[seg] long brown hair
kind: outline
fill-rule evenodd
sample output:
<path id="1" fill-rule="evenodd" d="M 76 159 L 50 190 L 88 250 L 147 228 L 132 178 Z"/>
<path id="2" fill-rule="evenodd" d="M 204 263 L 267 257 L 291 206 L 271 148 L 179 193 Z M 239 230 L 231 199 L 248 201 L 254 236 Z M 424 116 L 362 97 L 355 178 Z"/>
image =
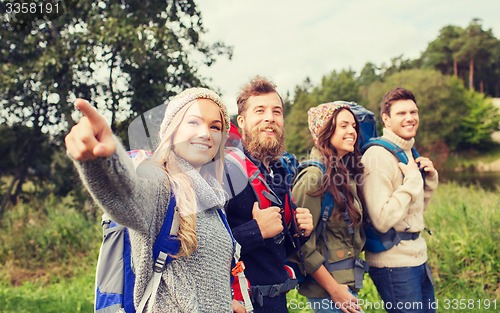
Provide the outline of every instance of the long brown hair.
<path id="1" fill-rule="evenodd" d="M 354 226 L 358 226 L 362 221 L 361 213 L 354 207 L 354 198 L 349 187 L 348 181 L 352 179 L 356 182 L 358 196 L 363 206 L 364 204 L 364 199 L 361 188 L 364 170 L 364 166 L 361 162 L 361 154 L 359 146 L 360 130 L 359 123 L 354 124 L 357 135 L 354 151 L 347 154 L 340 159 L 337 149 L 331 144 L 330 140 L 335 132 L 337 126 L 336 121 L 338 114 L 343 110 L 347 110 L 356 118 L 353 112 L 348 107 L 343 107 L 334 111 L 331 118 L 319 132 L 316 146 L 322 155 L 322 162 L 326 169 L 323 183 L 320 189 L 312 195 L 315 196 L 321 195 L 328 191 L 334 196 L 335 203 L 339 204 L 340 210 L 334 211 L 335 217 L 340 218 L 342 212 L 346 209 Z"/>

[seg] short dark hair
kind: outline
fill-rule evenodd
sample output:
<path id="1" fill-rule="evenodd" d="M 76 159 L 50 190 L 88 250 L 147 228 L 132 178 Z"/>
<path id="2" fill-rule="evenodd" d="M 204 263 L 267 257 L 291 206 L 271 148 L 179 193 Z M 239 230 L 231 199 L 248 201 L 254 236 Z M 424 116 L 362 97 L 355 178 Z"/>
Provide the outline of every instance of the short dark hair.
<path id="1" fill-rule="evenodd" d="M 261 76 L 255 76 L 250 82 L 243 86 L 237 98 L 238 115 L 241 115 L 246 109 L 246 104 L 248 99 L 252 96 L 257 96 L 274 92 L 279 96 L 283 105 L 283 100 L 279 94 L 276 90 L 276 85 L 267 79 Z"/>
<path id="2" fill-rule="evenodd" d="M 417 104 L 414 94 L 409 90 L 401 87 L 398 87 L 392 90 L 391 90 L 384 95 L 381 102 L 381 117 L 383 113 L 390 115 L 390 112 L 392 104 L 396 101 L 401 100 L 412 100 Z"/>

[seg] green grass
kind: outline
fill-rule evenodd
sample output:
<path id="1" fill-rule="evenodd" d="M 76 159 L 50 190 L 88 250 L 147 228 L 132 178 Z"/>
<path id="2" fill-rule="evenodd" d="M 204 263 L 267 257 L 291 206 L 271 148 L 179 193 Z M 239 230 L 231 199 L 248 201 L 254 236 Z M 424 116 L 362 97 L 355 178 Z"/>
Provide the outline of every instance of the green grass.
<path id="1" fill-rule="evenodd" d="M 450 184 L 439 186 L 439 191 L 432 203 L 427 216 L 427 223 L 433 231 L 433 236 L 426 236 L 429 247 L 430 263 L 436 278 L 438 294 L 441 298 L 490 299 L 498 299 L 500 295 L 500 250 L 499 246 L 500 238 L 500 192 L 487 192 L 476 187 L 465 188 Z"/>
<path id="2" fill-rule="evenodd" d="M 42 313 L 79 312 L 93 312 L 93 295 L 92 290 L 94 283 L 94 275 L 92 271 L 87 274 L 78 276 L 55 283 L 46 285 L 38 283 L 26 282 L 21 286 L 13 288 L 4 283 L 0 284 L 0 312 L 15 312 L 19 313 L 38 312 Z"/>
<path id="3" fill-rule="evenodd" d="M 41 206 L 43 210 L 35 209 L 36 203 L 25 204 L 4 216 L 0 229 L 0 312 L 91 312 L 93 305 L 94 272 L 101 232 L 98 221 L 86 221 L 84 212 L 77 212 L 67 206 L 64 200 L 49 199 Z M 500 233 L 500 193 L 486 191 L 476 187 L 463 187 L 450 183 L 439 186 L 426 215 L 427 226 L 432 230 L 432 236 L 425 234 L 429 249 L 429 261 L 434 272 L 437 298 L 440 306 L 438 312 L 495 312 L 500 308 L 500 253 L 499 249 Z M 380 303 L 379 295 L 368 276 L 364 288 L 358 295 L 367 303 Z M 293 298 L 295 308 L 288 311 L 296 313 L 311 312 L 300 308 L 305 308 L 305 299 L 294 290 L 287 295 L 290 305 Z M 496 300 L 497 310 L 478 309 L 478 300 L 484 305 L 486 300 Z M 473 307 L 459 309 L 460 299 L 464 299 L 466 304 L 474 303 Z M 445 310 L 445 302 L 457 300 L 457 309 L 452 309 L 453 302 L 448 302 L 450 308 Z M 364 312 L 385 312 L 382 310 L 368 310 Z M 77 229 L 76 234 L 70 229 Z M 29 275 L 35 278 L 28 280 Z M 17 286 L 11 285 L 14 280 Z"/>
<path id="4" fill-rule="evenodd" d="M 500 308 L 500 192 L 489 192 L 477 187 L 462 187 L 452 183 L 440 185 L 432 200 L 426 215 L 426 225 L 431 229 L 432 235 L 424 234 L 428 243 L 429 261 L 434 275 L 436 286 L 436 296 L 440 311 L 453 312 L 494 312 L 492 302 L 487 310 L 484 305 L 496 299 L 496 309 Z M 373 306 L 381 303 L 380 297 L 369 276 L 365 276 L 364 287 L 359 294 L 359 298 Z M 288 295 L 289 304 L 293 302 L 293 308 L 306 308 L 305 298 L 293 290 Z M 289 312 L 300 313 L 312 312 L 311 310 L 289 309 Z M 365 305 L 365 312 L 381 313 L 385 310 L 368 309 Z M 460 305 L 467 305 L 466 309 L 460 309 Z"/>

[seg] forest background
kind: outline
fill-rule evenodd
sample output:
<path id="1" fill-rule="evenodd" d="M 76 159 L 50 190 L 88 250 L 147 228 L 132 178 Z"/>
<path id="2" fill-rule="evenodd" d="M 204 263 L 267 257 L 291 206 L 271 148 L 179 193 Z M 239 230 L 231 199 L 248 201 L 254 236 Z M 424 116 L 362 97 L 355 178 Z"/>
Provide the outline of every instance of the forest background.
<path id="1" fill-rule="evenodd" d="M 203 39 L 205 31 L 201 13 L 194 1 L 143 1 L 132 0 L 91 2 L 64 0 L 63 13 L 33 12 L 0 15 L 0 236 L 0 312 L 60 312 L 75 307 L 74 312 L 89 312 L 92 306 L 94 269 L 101 237 L 99 209 L 90 201 L 65 153 L 63 138 L 76 120 L 72 103 L 76 96 L 94 100 L 99 110 L 108 116 L 112 129 L 127 143 L 129 122 L 189 86 L 205 86 L 219 90 L 198 69 L 211 66 L 218 60 L 232 58 L 233 47 L 223 42 L 209 42 Z M 378 104 L 384 92 L 398 85 L 411 89 L 417 96 L 421 117 L 417 144 L 420 152 L 434 160 L 440 172 L 470 172 L 499 170 L 500 146 L 493 138 L 499 128 L 500 114 L 492 99 L 500 97 L 500 40 L 476 18 L 467 25 L 443 25 L 437 37 L 428 44 L 418 58 L 393 57 L 388 64 L 367 63 L 359 73 L 350 69 L 334 70 L 320 78 L 316 85 L 308 76 L 290 92 L 284 95 L 288 151 L 304 157 L 312 146 L 307 125 L 307 109 L 318 104 L 339 99 L 356 102 L 378 113 Z M 493 185 L 485 189 L 480 186 L 460 186 L 455 183 L 443 183 L 426 223 L 442 230 L 429 238 L 432 266 L 437 275 L 438 299 L 465 299 L 479 301 L 496 300 L 500 294 L 498 235 L 500 220 L 498 209 L 498 176 L 494 176 Z M 369 282 L 364 296 L 375 301 L 378 296 Z M 107 68 L 107 77 L 96 77 L 101 68 Z M 1 3 L 3 13 L 9 0 Z"/>

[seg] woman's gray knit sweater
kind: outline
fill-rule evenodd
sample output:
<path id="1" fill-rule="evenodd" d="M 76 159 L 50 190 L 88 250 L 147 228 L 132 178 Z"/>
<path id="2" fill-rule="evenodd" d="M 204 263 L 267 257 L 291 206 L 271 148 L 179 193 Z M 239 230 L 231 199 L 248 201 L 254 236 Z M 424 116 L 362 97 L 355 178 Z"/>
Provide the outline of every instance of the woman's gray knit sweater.
<path id="1" fill-rule="evenodd" d="M 131 160 L 122 146 L 118 144 L 117 151 L 110 158 L 100 158 L 90 161 L 74 162 L 83 182 L 101 208 L 117 222 L 129 228 L 132 251 L 132 258 L 136 275 L 136 281 L 134 291 L 134 303 L 137 308 L 147 285 L 153 274 L 152 247 L 162 226 L 169 200 L 170 192 L 165 173 L 161 168 L 149 166 L 139 177 L 134 168 Z M 198 244 L 196 251 L 188 257 L 181 257 L 172 261 L 164 271 L 152 312 L 231 312 L 230 270 L 233 249 L 230 236 L 213 206 L 214 202 L 220 203 L 221 199 L 214 199 L 214 193 L 205 180 L 201 182 L 195 179 L 194 187 L 198 198 L 198 208 L 196 229 Z"/>

